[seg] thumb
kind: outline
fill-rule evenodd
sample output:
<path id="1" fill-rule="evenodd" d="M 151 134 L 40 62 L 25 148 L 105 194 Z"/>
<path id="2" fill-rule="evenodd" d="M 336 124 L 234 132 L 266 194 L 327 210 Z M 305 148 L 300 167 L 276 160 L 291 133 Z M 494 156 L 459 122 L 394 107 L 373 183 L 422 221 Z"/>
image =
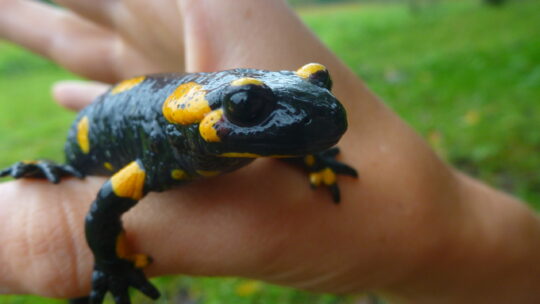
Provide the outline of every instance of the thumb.
<path id="1" fill-rule="evenodd" d="M 62 106 L 74 111 L 78 111 L 88 105 L 97 97 L 105 92 L 110 86 L 110 85 L 101 82 L 81 81 L 74 81 L 61 81 L 54 84 L 52 88 L 52 94 L 54 99 Z"/>

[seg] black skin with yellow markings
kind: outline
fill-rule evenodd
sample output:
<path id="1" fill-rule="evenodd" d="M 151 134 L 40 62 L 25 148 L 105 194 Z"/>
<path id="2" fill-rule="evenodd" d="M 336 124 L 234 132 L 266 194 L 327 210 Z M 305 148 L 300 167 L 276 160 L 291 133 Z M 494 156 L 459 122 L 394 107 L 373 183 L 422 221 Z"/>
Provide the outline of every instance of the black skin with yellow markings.
<path id="1" fill-rule="evenodd" d="M 79 114 L 71 129 L 65 146 L 66 164 L 58 165 L 48 162 L 20 162 L 0 172 L 0 176 L 47 178 L 55 183 L 63 176 L 103 175 L 112 177 L 102 186 L 86 218 L 86 238 L 95 258 L 91 303 L 102 303 L 105 294 L 111 291 L 117 304 L 130 303 L 128 288 L 135 287 L 154 300 L 160 296 L 158 290 L 147 281 L 142 269 L 151 260 L 146 255 L 127 255 L 121 216 L 150 191 L 161 191 L 197 179 L 233 171 L 260 157 L 278 157 L 303 167 L 310 173 L 311 186 L 328 186 L 336 203 L 340 200 L 335 174 L 358 176 L 354 169 L 336 160 L 337 148 L 333 148 L 347 128 L 346 112 L 330 91 L 332 82 L 325 67 L 318 64 L 308 64 L 296 71 L 270 71 L 250 69 L 239 69 L 210 73 L 153 75 L 134 78 L 120 83 L 99 98 Z"/>

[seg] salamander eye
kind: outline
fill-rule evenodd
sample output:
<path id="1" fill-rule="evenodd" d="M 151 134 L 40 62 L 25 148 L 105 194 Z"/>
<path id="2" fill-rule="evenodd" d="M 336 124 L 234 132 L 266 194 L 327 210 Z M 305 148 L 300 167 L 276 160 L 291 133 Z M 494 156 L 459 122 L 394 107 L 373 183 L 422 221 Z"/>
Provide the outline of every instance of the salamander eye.
<path id="1" fill-rule="evenodd" d="M 225 95 L 224 106 L 225 115 L 229 121 L 239 126 L 252 126 L 261 122 L 270 115 L 276 104 L 275 98 L 270 88 L 263 84 L 259 85 L 250 84 L 237 87 L 231 87 L 231 91 Z"/>

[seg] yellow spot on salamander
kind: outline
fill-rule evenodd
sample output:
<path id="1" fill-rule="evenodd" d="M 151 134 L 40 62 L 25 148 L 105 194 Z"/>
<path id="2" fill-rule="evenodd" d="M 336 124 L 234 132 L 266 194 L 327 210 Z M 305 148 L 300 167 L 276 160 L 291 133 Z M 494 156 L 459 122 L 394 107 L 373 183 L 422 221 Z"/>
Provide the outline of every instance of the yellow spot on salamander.
<path id="1" fill-rule="evenodd" d="M 133 261 L 136 268 L 141 269 L 147 266 L 151 263 L 151 261 L 150 257 L 144 254 L 133 254 L 129 256 L 129 260 Z"/>
<path id="2" fill-rule="evenodd" d="M 306 165 L 306 166 L 310 167 L 314 165 L 315 163 L 315 158 L 314 156 L 310 154 L 311 155 L 306 155 L 304 158 L 304 162 Z"/>
<path id="3" fill-rule="evenodd" d="M 116 253 L 119 258 L 125 259 L 133 262 L 136 268 L 143 268 L 150 264 L 150 259 L 147 255 L 141 254 L 130 254 L 126 239 L 125 233 L 123 230 L 118 236 L 116 240 Z"/>
<path id="4" fill-rule="evenodd" d="M 324 183 L 324 185 L 331 185 L 335 184 L 336 180 L 336 176 L 335 172 L 331 169 L 330 168 L 326 168 L 322 170 L 317 172 L 310 173 L 309 177 L 310 181 L 310 183 L 314 186 L 319 186 Z"/>
<path id="5" fill-rule="evenodd" d="M 207 113 L 212 112 L 208 102 L 205 97 L 206 93 L 202 86 L 194 82 L 190 82 L 181 85 L 175 89 L 175 90 L 164 102 L 162 110 L 165 117 L 169 122 L 179 124 L 186 125 L 199 122 L 204 118 Z"/>
<path id="6" fill-rule="evenodd" d="M 114 86 L 111 90 L 111 95 L 113 95 L 124 92 L 131 89 L 139 84 L 144 81 L 145 77 L 146 76 L 141 76 L 122 81 Z"/>
<path id="7" fill-rule="evenodd" d="M 211 112 L 204 117 L 199 126 L 199 132 L 203 139 L 208 142 L 218 142 L 221 140 L 217 133 L 217 130 L 214 128 L 215 124 L 221 120 L 223 113 L 223 109 L 218 109 Z"/>
<path id="8" fill-rule="evenodd" d="M 84 154 L 88 154 L 90 150 L 90 144 L 88 135 L 89 133 L 89 120 L 87 116 L 84 116 L 79 122 L 77 125 L 77 141 L 79 146 L 81 150 Z"/>
<path id="9" fill-rule="evenodd" d="M 103 164 L 106 169 L 110 171 L 113 171 L 114 169 L 114 168 L 110 162 L 106 162 Z"/>
<path id="10" fill-rule="evenodd" d="M 322 181 L 322 175 L 318 172 L 314 172 L 309 174 L 309 178 L 311 185 L 316 186 L 316 187 L 321 185 Z"/>
<path id="11" fill-rule="evenodd" d="M 200 170 L 195 171 L 201 176 L 206 177 L 211 177 L 219 175 L 222 172 L 218 171 Z"/>
<path id="12" fill-rule="evenodd" d="M 141 168 L 137 162 L 133 161 L 117 173 L 113 175 L 111 179 L 111 183 L 113 191 L 117 196 L 137 200 L 141 199 L 143 195 L 143 191 L 145 176 L 145 171 Z"/>
<path id="13" fill-rule="evenodd" d="M 176 180 L 184 180 L 188 178 L 188 177 L 187 173 L 183 170 L 179 169 L 175 169 L 171 171 L 171 177 Z"/>
<path id="14" fill-rule="evenodd" d="M 231 82 L 231 86 L 240 86 L 252 84 L 253 85 L 257 85 L 259 86 L 265 84 L 262 81 L 254 78 L 244 77 L 246 78 L 240 78 L 235 80 Z"/>
<path id="15" fill-rule="evenodd" d="M 332 185 L 336 183 L 336 176 L 335 172 L 331 169 L 330 168 L 326 168 L 322 171 L 323 177 L 323 181 L 325 185 Z"/>
<path id="16" fill-rule="evenodd" d="M 312 75 L 320 71 L 325 71 L 326 67 L 320 64 L 316 63 L 309 63 L 300 68 L 296 71 L 296 74 L 300 77 L 306 79 L 310 77 Z"/>
<path id="17" fill-rule="evenodd" d="M 118 257 L 126 259 L 129 256 L 128 251 L 125 233 L 123 230 L 117 237 L 116 242 L 116 253 L 118 256 Z"/>

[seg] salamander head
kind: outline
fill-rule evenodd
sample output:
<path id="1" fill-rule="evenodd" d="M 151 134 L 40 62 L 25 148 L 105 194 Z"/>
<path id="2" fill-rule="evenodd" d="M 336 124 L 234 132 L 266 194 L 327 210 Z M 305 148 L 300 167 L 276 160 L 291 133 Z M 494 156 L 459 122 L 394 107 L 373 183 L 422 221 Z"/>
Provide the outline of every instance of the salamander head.
<path id="1" fill-rule="evenodd" d="M 331 81 L 327 68 L 319 64 L 307 64 L 295 72 L 287 71 L 274 72 L 261 70 L 241 69 L 221 72 L 223 83 L 210 86 L 206 85 L 206 96 L 210 109 L 198 123 L 198 137 L 190 139 L 203 153 L 230 157 L 291 156 L 308 154 L 329 148 L 337 143 L 347 128 L 346 114 L 343 107 L 330 91 Z"/>

